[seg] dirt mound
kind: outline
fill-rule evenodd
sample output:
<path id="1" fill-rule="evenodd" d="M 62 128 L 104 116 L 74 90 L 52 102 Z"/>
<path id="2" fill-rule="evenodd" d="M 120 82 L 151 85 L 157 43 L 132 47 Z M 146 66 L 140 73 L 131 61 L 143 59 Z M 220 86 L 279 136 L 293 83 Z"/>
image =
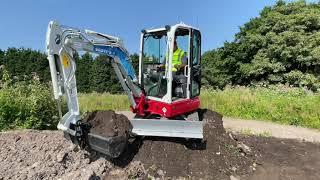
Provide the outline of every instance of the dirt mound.
<path id="1" fill-rule="evenodd" d="M 132 124 L 131 126 L 130 122 L 127 117 L 121 114 L 117 114 L 113 111 L 96 111 L 92 112 L 89 112 L 85 117 L 83 121 L 88 122 L 92 125 L 91 132 L 92 133 L 97 134 L 103 136 L 109 137 L 122 136 L 126 136 L 131 129 L 132 129 Z"/>
<path id="2" fill-rule="evenodd" d="M 151 137 L 135 141 L 120 158 L 113 162 L 117 165 L 123 165 L 128 158 L 142 162 L 146 168 L 158 168 L 164 171 L 165 175 L 171 177 L 188 177 L 214 179 L 229 179 L 230 175 L 235 175 L 248 174 L 251 170 L 249 167 L 255 162 L 253 161 L 249 151 L 243 143 L 238 142 L 232 138 L 232 135 L 227 134 L 223 126 L 222 116 L 214 111 L 204 110 L 201 113 L 205 122 L 204 131 L 204 143 L 199 142 L 187 141 L 186 139 L 168 138 L 157 138 Z M 139 147 L 137 152 L 137 146 Z"/>
<path id="3" fill-rule="evenodd" d="M 205 123 L 204 130 L 205 142 L 198 142 L 188 141 L 184 139 L 170 138 L 137 138 L 129 144 L 124 153 L 117 159 L 111 159 L 100 154 L 92 152 L 91 153 L 81 150 L 70 142 L 64 139 L 61 131 L 19 131 L 0 133 L 0 179 L 78 179 L 96 179 L 105 177 L 107 179 L 130 179 L 137 178 L 146 179 L 154 177 L 191 177 L 195 179 L 201 178 L 210 179 L 230 179 L 230 175 L 241 175 L 250 173 L 250 167 L 253 163 L 250 151 L 244 144 L 238 142 L 226 133 L 223 127 L 221 114 L 210 111 L 203 111 L 201 114 Z M 107 136 L 113 136 L 124 135 L 128 128 L 132 128 L 127 122 L 126 116 L 118 115 L 110 111 L 104 111 L 93 114 L 89 114 L 86 118 L 89 122 L 93 123 L 95 128 L 91 131 Z M 105 126 L 106 121 L 109 126 Z"/>
<path id="4" fill-rule="evenodd" d="M 70 142 L 63 138 L 62 132 L 58 131 L 33 131 L 19 131 L 3 133 L 0 133 L 0 150 L 1 154 L 0 159 L 0 179 L 52 179 L 65 177 L 65 179 L 72 178 L 83 177 L 83 179 L 89 179 L 90 177 L 102 175 L 106 169 L 112 166 L 111 164 L 101 158 L 96 160 L 95 162 L 91 162 L 89 154 L 83 151 L 80 151 L 77 146 L 72 145 Z"/>
<path id="5" fill-rule="evenodd" d="M 105 158 L 95 153 L 89 153 L 72 144 L 63 137 L 63 133 L 60 131 L 44 131 L 25 130 L 19 131 L 4 132 L 0 133 L 0 180 L 15 179 L 13 180 L 28 179 L 50 179 L 73 180 L 77 180 L 100 179 L 105 176 L 126 179 L 132 177 L 146 177 L 147 171 L 141 163 L 137 161 L 133 161 L 124 168 L 118 168 Z"/>

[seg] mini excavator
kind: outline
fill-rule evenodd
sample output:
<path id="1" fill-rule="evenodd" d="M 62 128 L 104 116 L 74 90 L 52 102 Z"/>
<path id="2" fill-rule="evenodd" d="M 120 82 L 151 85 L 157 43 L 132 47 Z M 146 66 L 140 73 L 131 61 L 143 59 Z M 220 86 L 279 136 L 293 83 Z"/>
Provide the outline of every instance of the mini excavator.
<path id="1" fill-rule="evenodd" d="M 51 74 L 54 98 L 57 101 L 60 119 L 57 128 L 63 131 L 66 137 L 84 147 L 88 146 L 92 149 L 112 157 L 116 158 L 123 152 L 126 147 L 128 139 L 120 139 L 116 137 L 102 137 L 96 134 L 90 133 L 90 127 L 81 120 L 79 109 L 75 74 L 76 70 L 76 66 L 75 53 L 86 52 L 102 55 L 109 57 L 114 71 L 124 91 L 128 95 L 131 111 L 136 115 L 133 119 L 129 119 L 133 127 L 130 133 L 134 136 L 146 136 L 173 137 L 191 139 L 203 139 L 203 123 L 198 116 L 193 115 L 199 110 L 200 102 L 199 98 L 201 73 L 200 63 L 201 51 L 201 34 L 199 30 L 183 23 L 154 29 L 143 29 L 141 33 L 138 76 L 136 74 L 129 56 L 129 54 L 120 38 L 105 34 L 89 30 L 84 30 L 62 25 L 55 21 L 49 22 L 46 37 L 46 50 Z M 174 40 L 178 45 L 185 52 L 186 56 L 185 66 L 177 72 L 173 72 Z M 67 113 L 62 114 L 61 103 L 62 98 L 66 100 L 67 104 Z"/>

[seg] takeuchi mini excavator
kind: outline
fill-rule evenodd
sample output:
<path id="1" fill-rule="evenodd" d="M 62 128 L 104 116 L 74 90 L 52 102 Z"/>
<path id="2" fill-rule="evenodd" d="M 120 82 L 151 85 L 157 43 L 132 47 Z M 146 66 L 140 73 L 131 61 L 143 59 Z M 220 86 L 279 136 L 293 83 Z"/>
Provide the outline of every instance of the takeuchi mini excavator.
<path id="1" fill-rule="evenodd" d="M 111 60 L 111 64 L 118 79 L 131 104 L 131 111 L 137 115 L 130 121 L 133 127 L 131 134 L 134 136 L 149 136 L 172 137 L 192 139 L 203 139 L 203 125 L 197 114 L 200 104 L 199 100 L 201 72 L 200 64 L 201 48 L 201 34 L 199 30 L 195 28 L 182 23 L 155 29 L 145 29 L 141 31 L 139 66 L 139 71 L 137 76 L 129 58 L 129 54 L 120 38 L 88 30 L 82 30 L 62 25 L 55 21 L 51 21 L 48 26 L 46 37 L 46 49 L 51 73 L 54 97 L 57 102 L 59 111 L 60 121 L 58 125 L 58 129 L 63 130 L 66 136 L 82 146 L 88 146 L 93 149 L 110 156 L 114 158 L 119 156 L 126 147 L 127 139 L 124 140 L 113 137 L 106 138 L 95 134 L 90 133 L 90 126 L 82 122 L 80 117 L 77 93 L 76 78 L 75 74 L 76 70 L 76 62 L 74 58 L 75 53 L 88 52 L 108 56 Z M 174 46 L 176 45 L 185 52 L 185 56 L 182 68 L 176 71 L 173 66 Z M 68 110 L 66 114 L 62 114 L 61 107 L 61 100 L 63 96 L 67 103 Z"/>

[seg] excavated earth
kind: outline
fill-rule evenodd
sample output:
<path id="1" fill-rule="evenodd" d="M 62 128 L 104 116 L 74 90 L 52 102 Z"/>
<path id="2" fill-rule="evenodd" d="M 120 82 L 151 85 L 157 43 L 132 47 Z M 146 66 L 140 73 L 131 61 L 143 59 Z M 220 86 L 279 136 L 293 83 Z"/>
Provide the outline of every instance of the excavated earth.
<path id="1" fill-rule="evenodd" d="M 223 127 L 222 116 L 214 111 L 204 110 L 200 113 L 205 123 L 204 130 L 204 142 L 188 141 L 184 139 L 168 138 L 141 138 L 131 139 L 125 151 L 118 159 L 111 159 L 98 153 L 81 149 L 64 138 L 62 131 L 49 131 L 19 130 L 0 133 L 0 180 L 5 179 L 107 179 L 176 179 L 182 178 L 193 179 L 268 179 L 273 172 L 282 173 L 282 176 L 273 176 L 274 179 L 315 179 L 320 176 L 319 166 L 320 158 L 320 145 L 290 140 L 281 140 L 273 138 L 243 137 L 227 133 Z M 128 120 L 125 116 L 116 114 L 112 111 L 100 111 L 89 113 L 84 119 L 93 125 L 91 131 L 102 136 L 125 136 L 132 127 Z M 304 167 L 300 168 L 299 162 L 303 162 Z M 286 172 L 300 172 L 293 175 Z"/>
<path id="2" fill-rule="evenodd" d="M 91 132 L 92 133 L 107 137 L 123 136 L 127 136 L 129 131 L 133 128 L 130 122 L 127 117 L 121 114 L 117 114 L 113 111 L 95 111 L 93 112 L 87 113 L 84 119 L 85 122 L 89 122 L 92 125 Z"/>
<path id="3" fill-rule="evenodd" d="M 151 137 L 140 140 L 138 139 L 130 145 L 120 158 L 114 161 L 114 163 L 123 167 L 126 165 L 128 160 L 139 161 L 143 163 L 146 168 L 158 168 L 165 172 L 165 175 L 171 177 L 188 177 L 212 179 L 229 179 L 229 176 L 234 174 L 238 175 L 250 173 L 250 168 L 255 160 L 254 154 L 246 150 L 233 139 L 228 135 L 224 129 L 221 115 L 212 111 L 203 110 L 201 113 L 202 118 L 205 123 L 204 130 L 204 142 L 187 141 L 186 139 L 168 138 L 157 138 Z"/>

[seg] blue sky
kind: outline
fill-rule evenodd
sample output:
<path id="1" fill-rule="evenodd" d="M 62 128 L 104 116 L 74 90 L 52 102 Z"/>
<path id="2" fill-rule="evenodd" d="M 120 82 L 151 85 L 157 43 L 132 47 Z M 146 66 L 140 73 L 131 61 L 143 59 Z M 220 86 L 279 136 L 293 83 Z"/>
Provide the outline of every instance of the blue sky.
<path id="1" fill-rule="evenodd" d="M 62 24 L 83 29 L 89 29 L 104 33 L 121 37 L 130 53 L 138 52 L 139 46 L 140 31 L 144 28 L 159 27 L 169 24 L 174 24 L 182 21 L 187 24 L 200 28 L 202 35 L 202 52 L 222 46 L 224 41 L 231 41 L 238 31 L 240 26 L 252 18 L 257 16 L 264 6 L 275 4 L 276 0 L 192 0 L 179 0 L 175 1 L 165 0 L 116 0 L 112 1 L 102 0 L 80 1 L 82 0 L 30 0 L 26 1 L 22 0 L 4 0 L 1 2 L 0 13 L 1 20 L 0 29 L 0 49 L 6 49 L 9 47 L 24 47 L 44 51 L 45 36 L 47 25 L 50 20 L 57 20 Z"/>

